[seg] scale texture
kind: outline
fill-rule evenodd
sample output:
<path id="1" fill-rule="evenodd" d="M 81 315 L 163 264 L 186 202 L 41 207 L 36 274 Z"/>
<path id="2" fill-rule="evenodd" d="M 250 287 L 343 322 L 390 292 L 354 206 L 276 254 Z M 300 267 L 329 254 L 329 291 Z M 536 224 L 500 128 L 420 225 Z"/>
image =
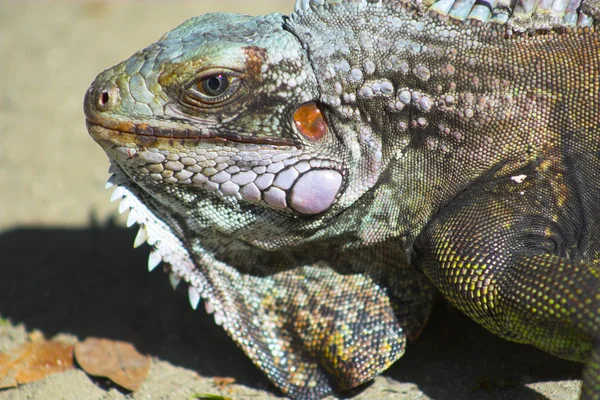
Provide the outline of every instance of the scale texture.
<path id="1" fill-rule="evenodd" d="M 598 2 L 551 0 L 510 2 L 459 0 L 424 1 L 301 0 L 290 17 L 277 14 L 255 17 L 230 14 L 208 14 L 190 19 L 127 60 L 101 73 L 87 92 L 84 105 L 89 133 L 109 155 L 113 200 L 120 199 L 120 212 L 129 211 L 128 224 L 141 226 L 134 246 L 147 242 L 152 248 L 148 264 L 150 270 L 162 263 L 174 286 L 185 280 L 194 309 L 202 301 L 206 309 L 275 385 L 293 399 L 314 399 L 356 387 L 385 370 L 403 354 L 407 339 L 416 339 L 426 323 L 436 291 L 488 330 L 506 339 L 533 345 L 557 356 L 586 363 L 582 399 L 600 399 L 600 214 L 596 206 L 600 193 L 600 14 Z"/>

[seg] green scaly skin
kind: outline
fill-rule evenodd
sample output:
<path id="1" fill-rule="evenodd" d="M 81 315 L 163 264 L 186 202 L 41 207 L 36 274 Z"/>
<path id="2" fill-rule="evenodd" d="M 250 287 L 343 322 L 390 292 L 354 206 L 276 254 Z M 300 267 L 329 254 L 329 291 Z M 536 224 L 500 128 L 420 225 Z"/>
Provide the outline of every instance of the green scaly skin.
<path id="1" fill-rule="evenodd" d="M 585 362 L 582 399 L 600 399 L 600 267 L 600 217 L 596 206 L 600 193 L 600 42 L 597 2 L 521 2 L 511 7 L 445 1 L 426 3 L 299 0 L 291 17 L 212 14 L 192 18 L 128 60 L 100 74 L 86 94 L 85 109 L 89 133 L 108 153 L 121 210 L 130 210 L 128 223 L 141 225 L 136 245 L 147 241 L 152 247 L 149 269 L 164 261 L 172 282 L 187 281 L 192 307 L 202 298 L 206 308 L 253 361 L 288 397 L 312 399 L 360 385 L 383 371 L 404 353 L 406 338 L 416 338 L 426 322 L 435 290 L 480 324 L 503 338 L 533 345 L 560 357 Z"/>

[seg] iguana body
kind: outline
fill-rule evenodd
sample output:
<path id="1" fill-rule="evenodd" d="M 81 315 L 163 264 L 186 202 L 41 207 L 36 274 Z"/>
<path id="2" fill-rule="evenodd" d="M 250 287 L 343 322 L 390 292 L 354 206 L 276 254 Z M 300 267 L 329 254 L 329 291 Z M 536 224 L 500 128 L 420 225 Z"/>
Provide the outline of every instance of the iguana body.
<path id="1" fill-rule="evenodd" d="M 600 216 L 596 209 L 600 191 L 600 38 L 596 3 L 520 3 L 512 7 L 493 4 L 440 1 L 430 8 L 413 2 L 300 1 L 289 18 L 276 14 L 261 17 L 215 14 L 192 18 L 128 60 L 100 74 L 86 95 L 85 108 L 89 132 L 108 153 L 122 210 L 131 209 L 128 222 L 142 225 L 136 242 L 153 245 L 149 268 L 165 261 L 173 283 L 185 279 L 194 308 L 202 296 L 207 309 L 269 378 L 290 397 L 310 399 L 357 386 L 377 375 L 403 354 L 406 337 L 417 337 L 427 318 L 435 287 L 452 303 L 492 332 L 510 340 L 528 343 L 561 357 L 585 362 L 583 398 L 600 398 L 600 354 L 597 345 L 600 322 Z"/>

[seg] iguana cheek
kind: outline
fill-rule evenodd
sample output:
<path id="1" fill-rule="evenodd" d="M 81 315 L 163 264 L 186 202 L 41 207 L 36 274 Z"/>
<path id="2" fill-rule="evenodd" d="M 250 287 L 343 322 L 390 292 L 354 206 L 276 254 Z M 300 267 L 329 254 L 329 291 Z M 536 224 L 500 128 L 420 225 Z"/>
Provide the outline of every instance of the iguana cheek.
<path id="1" fill-rule="evenodd" d="M 296 168 L 292 166 L 275 175 L 265 174 L 257 178 L 252 186 L 257 187 L 257 191 L 250 193 L 242 191 L 241 195 L 247 200 L 252 201 L 262 200 L 271 207 L 284 210 L 289 209 L 305 215 L 314 215 L 325 211 L 332 206 L 342 185 L 342 174 L 336 170 L 322 169 L 309 170 L 301 175 Z"/>
<path id="2" fill-rule="evenodd" d="M 134 135 L 98 127 L 90 130 L 114 160 L 137 177 L 136 179 L 170 184 L 195 186 L 222 198 L 261 204 L 282 211 L 290 211 L 304 215 L 313 215 L 325 212 L 335 203 L 343 185 L 344 174 L 335 161 L 308 157 L 296 149 L 289 149 L 289 154 L 280 154 L 255 146 L 241 143 L 229 148 L 223 146 L 216 141 L 208 147 L 199 146 L 195 143 L 189 143 L 193 148 L 175 153 L 163 149 L 124 145 L 132 143 Z M 251 167 L 246 164 L 250 162 L 257 164 Z M 235 161 L 239 161 L 241 165 L 235 165 Z"/>
<path id="3" fill-rule="evenodd" d="M 289 207 L 301 214 L 312 215 L 320 213 L 328 209 L 334 202 L 342 184 L 342 176 L 339 172 L 332 170 L 315 170 L 308 172 L 299 178 L 292 188 L 289 200 L 290 202 Z"/>

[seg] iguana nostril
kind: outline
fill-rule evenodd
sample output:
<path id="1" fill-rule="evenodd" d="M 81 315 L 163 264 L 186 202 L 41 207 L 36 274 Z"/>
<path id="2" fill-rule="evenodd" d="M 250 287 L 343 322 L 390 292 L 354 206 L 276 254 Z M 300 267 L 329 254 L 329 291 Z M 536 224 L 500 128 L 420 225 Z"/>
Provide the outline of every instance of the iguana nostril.
<path id="1" fill-rule="evenodd" d="M 108 111 L 115 108 L 118 104 L 120 99 L 120 95 L 118 86 L 114 85 L 105 85 L 97 88 L 90 93 L 95 102 L 95 106 L 98 111 Z"/>

